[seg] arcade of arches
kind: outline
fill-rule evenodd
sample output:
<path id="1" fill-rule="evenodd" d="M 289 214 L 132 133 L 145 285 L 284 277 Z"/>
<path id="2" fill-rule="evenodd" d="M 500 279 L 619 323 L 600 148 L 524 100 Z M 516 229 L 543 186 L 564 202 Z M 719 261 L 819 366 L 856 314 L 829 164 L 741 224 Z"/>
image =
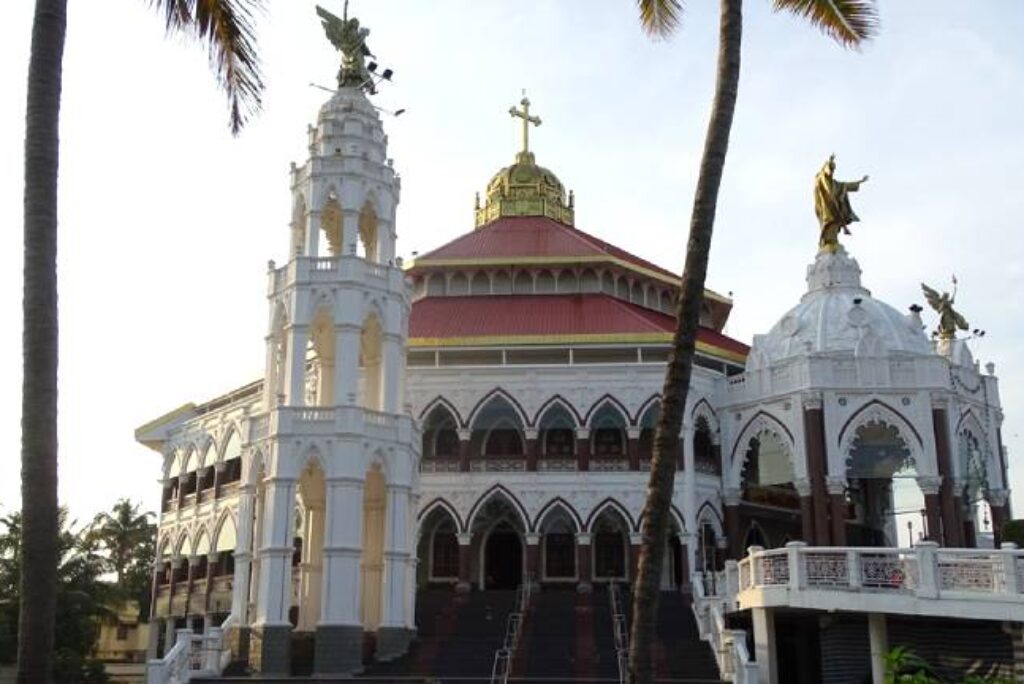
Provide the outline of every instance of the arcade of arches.
<path id="1" fill-rule="evenodd" d="M 606 504 L 584 528 L 577 516 L 559 501 L 552 501 L 533 528 L 526 527 L 516 505 L 503 495 L 488 497 L 475 514 L 467 531 L 462 531 L 452 513 L 444 505 L 433 505 L 421 520 L 418 547 L 419 567 L 418 584 L 455 584 L 458 588 L 511 589 L 528 579 L 547 585 L 589 586 L 593 582 L 630 581 L 635 575 L 639 552 L 639 535 L 614 503 Z M 666 589 L 683 587 L 688 580 L 687 553 L 679 528 L 673 520 L 661 585 Z"/>

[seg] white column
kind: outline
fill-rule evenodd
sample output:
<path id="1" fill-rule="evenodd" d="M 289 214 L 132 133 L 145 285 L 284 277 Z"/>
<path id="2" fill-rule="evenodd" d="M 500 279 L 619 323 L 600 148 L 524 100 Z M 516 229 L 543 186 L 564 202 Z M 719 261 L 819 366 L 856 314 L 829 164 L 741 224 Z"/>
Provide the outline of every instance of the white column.
<path id="1" fill-rule="evenodd" d="M 888 649 L 886 618 L 885 613 L 868 613 L 868 623 L 872 680 L 873 684 L 885 684 L 886 656 Z"/>
<path id="2" fill-rule="evenodd" d="M 696 500 L 696 480 L 695 457 L 693 446 L 693 422 L 688 420 L 684 422 L 681 438 L 682 442 L 684 464 L 683 483 L 683 524 L 685 528 L 681 534 L 681 541 L 686 544 L 686 564 L 687 572 L 692 576 L 696 568 L 696 548 L 699 531 L 696 518 L 697 505 Z M 691 576 L 682 577 L 682 584 L 688 587 L 691 583 Z"/>
<path id="3" fill-rule="evenodd" d="M 325 541 L 320 624 L 360 626 L 360 581 L 361 539 L 363 524 L 363 480 L 355 478 L 330 478 L 326 481 L 327 493 Z"/>
<path id="4" fill-rule="evenodd" d="M 319 235 L 321 231 L 321 211 L 309 211 L 307 215 L 305 235 L 305 253 L 307 256 L 314 257 L 318 255 L 318 245 Z"/>
<path id="5" fill-rule="evenodd" d="M 384 574 L 382 626 L 409 628 L 412 624 L 412 616 L 406 614 L 406 598 L 405 593 L 409 582 L 406 573 L 410 570 L 409 560 L 412 555 L 411 544 L 412 532 L 410 528 L 410 502 L 411 488 L 407 485 L 392 485 L 387 487 L 388 509 L 385 519 L 387 526 L 384 559 Z"/>
<path id="6" fill-rule="evenodd" d="M 382 338 L 381 360 L 382 366 L 382 410 L 391 413 L 398 413 L 400 409 L 400 389 L 402 385 L 403 367 L 402 340 L 401 335 L 394 333 L 383 333 Z"/>
<path id="7" fill-rule="evenodd" d="M 287 396 L 286 403 L 293 406 L 300 406 L 304 404 L 305 392 L 305 364 L 308 341 L 308 328 L 304 325 L 294 325 L 285 332 L 288 335 L 286 377 Z"/>
<path id="8" fill-rule="evenodd" d="M 313 631 L 319 620 L 321 607 L 323 555 L 322 550 L 324 535 L 324 523 L 325 515 L 324 504 L 320 502 L 307 506 L 304 524 L 304 535 L 305 543 L 303 549 L 301 600 L 299 615 L 299 627 L 304 631 Z"/>
<path id="9" fill-rule="evenodd" d="M 291 561 L 293 550 L 291 529 L 295 503 L 295 479 L 271 478 L 266 482 L 262 545 L 259 550 L 260 564 L 259 588 L 256 610 L 256 623 L 260 625 L 290 625 L 288 617 L 292 594 L 291 571 Z"/>
<path id="10" fill-rule="evenodd" d="M 778 684 L 778 675 L 774 618 L 773 609 L 765 608 L 754 608 L 751 610 L 755 645 L 755 659 L 758 664 L 759 678 L 759 684 Z"/>
<path id="11" fill-rule="evenodd" d="M 345 324 L 336 325 L 335 340 L 334 386 L 334 401 L 336 405 L 348 405 L 357 404 L 359 400 L 358 396 L 360 339 L 361 330 L 358 326 Z"/>
<path id="12" fill-rule="evenodd" d="M 251 484 L 242 484 L 239 489 L 239 500 L 237 516 L 237 531 L 236 546 L 234 552 L 234 575 L 232 585 L 232 611 L 235 615 L 240 626 L 247 626 L 249 617 L 248 613 L 250 586 L 250 572 L 252 557 L 253 521 L 253 512 L 255 501 L 255 486 Z"/>

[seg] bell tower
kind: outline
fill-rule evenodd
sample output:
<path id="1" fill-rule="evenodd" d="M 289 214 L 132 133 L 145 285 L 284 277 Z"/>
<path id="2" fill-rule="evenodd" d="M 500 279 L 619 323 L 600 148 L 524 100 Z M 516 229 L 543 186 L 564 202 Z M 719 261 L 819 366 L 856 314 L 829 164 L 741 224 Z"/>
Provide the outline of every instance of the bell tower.
<path id="1" fill-rule="evenodd" d="M 401 183 L 386 155 L 387 141 L 380 115 L 361 86 L 342 85 L 321 108 L 315 125 L 308 128 L 308 159 L 291 168 L 292 211 L 289 258 L 282 267 L 271 263 L 268 275 L 269 320 L 264 391 L 266 414 L 253 418 L 251 474 L 255 523 L 248 614 L 251 669 L 264 674 L 287 674 L 292 644 L 314 640 L 316 674 L 348 673 L 361 668 L 364 632 L 373 633 L 379 659 L 402 654 L 413 634 L 414 544 L 413 491 L 417 478 L 420 441 L 412 418 L 404 412 L 404 373 L 410 299 L 400 262 L 395 257 L 395 215 Z"/>

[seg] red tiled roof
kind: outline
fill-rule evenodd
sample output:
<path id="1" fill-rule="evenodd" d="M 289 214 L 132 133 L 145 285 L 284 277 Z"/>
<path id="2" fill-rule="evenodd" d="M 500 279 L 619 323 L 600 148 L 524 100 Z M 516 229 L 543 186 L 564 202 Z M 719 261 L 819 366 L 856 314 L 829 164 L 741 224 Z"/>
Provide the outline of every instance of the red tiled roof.
<path id="1" fill-rule="evenodd" d="M 416 346 L 493 344 L 499 342 L 509 344 L 577 343 L 664 341 L 674 330 L 675 318 L 604 294 L 555 294 L 551 295 L 508 295 L 429 297 L 413 302 L 409 326 L 410 342 Z M 719 351 L 733 357 L 745 357 L 750 348 L 740 342 L 707 328 L 701 328 L 697 341 L 705 346 L 704 351 Z"/>
<path id="2" fill-rule="evenodd" d="M 442 261 L 459 261 L 537 258 L 546 259 L 564 258 L 568 260 L 583 258 L 603 257 L 620 260 L 638 267 L 678 281 L 678 275 L 577 229 L 546 217 L 502 217 L 417 258 L 416 265 Z"/>

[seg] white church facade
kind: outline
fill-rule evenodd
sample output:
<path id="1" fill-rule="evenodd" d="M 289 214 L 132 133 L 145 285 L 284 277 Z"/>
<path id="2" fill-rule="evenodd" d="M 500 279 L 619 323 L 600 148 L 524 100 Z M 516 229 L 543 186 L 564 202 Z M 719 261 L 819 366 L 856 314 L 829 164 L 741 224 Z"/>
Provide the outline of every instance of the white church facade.
<path id="1" fill-rule="evenodd" d="M 203 404 L 188 404 L 138 429 L 136 438 L 162 455 L 163 493 L 153 591 L 153 658 L 166 656 L 181 629 L 223 631 L 230 655 L 256 673 L 287 674 L 298 653 L 306 651 L 316 673 L 349 673 L 405 653 L 417 633 L 416 592 L 449 586 L 453 595 L 530 585 L 590 592 L 596 584 L 629 583 L 635 574 L 653 433 L 674 320 L 678 276 L 574 227 L 574 195 L 524 147 L 490 182 L 470 232 L 404 265 L 397 256 L 395 216 L 402 184 L 392 166 L 380 115 L 360 87 L 342 87 L 324 104 L 309 134 L 309 159 L 290 174 L 293 210 L 288 258 L 268 268 L 266 366 L 263 378 Z M 666 591 L 711 596 L 750 548 L 906 548 L 914 544 L 998 549 L 1001 525 L 1009 518 L 1006 453 L 999 433 L 1003 415 L 993 368 L 982 371 L 962 339 L 937 345 L 926 336 L 918 309 L 900 313 L 862 286 L 860 267 L 843 249 L 819 252 L 807 273 L 807 294 L 749 347 L 723 333 L 733 302 L 707 291 L 673 494 L 673 521 L 662 584 Z M 759 647 L 770 642 L 764 605 L 752 605 Z M 757 651 L 763 668 L 777 668 L 773 656 Z"/>

